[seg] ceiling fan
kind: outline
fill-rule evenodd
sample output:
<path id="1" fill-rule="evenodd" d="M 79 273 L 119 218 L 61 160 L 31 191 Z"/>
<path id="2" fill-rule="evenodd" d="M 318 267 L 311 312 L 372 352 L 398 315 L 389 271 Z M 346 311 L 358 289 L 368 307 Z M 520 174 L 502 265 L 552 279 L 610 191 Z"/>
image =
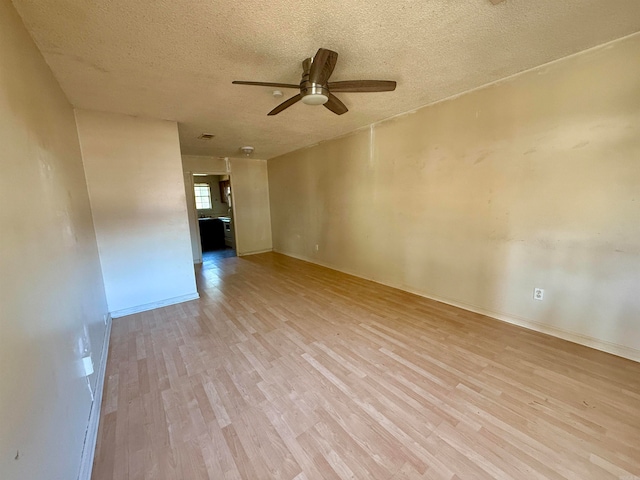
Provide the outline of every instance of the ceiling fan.
<path id="1" fill-rule="evenodd" d="M 341 115 L 347 112 L 347 107 L 331 92 L 376 92 L 393 91 L 396 87 L 396 81 L 370 80 L 360 80 L 329 82 L 329 78 L 334 70 L 339 53 L 321 47 L 314 57 L 305 59 L 302 63 L 303 69 L 302 78 L 299 85 L 282 83 L 241 81 L 232 81 L 233 84 L 264 86 L 280 88 L 292 88 L 299 89 L 300 93 L 290 98 L 273 109 L 268 115 L 272 116 L 277 114 L 301 100 L 304 104 L 313 105 L 323 105 L 337 115 Z"/>

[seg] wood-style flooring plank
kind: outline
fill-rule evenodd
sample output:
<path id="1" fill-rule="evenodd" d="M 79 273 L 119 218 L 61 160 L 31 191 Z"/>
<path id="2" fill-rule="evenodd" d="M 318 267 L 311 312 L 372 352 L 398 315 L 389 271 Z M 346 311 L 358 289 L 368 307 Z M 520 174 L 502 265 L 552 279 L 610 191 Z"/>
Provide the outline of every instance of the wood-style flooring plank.
<path id="1" fill-rule="evenodd" d="M 210 258 L 196 271 L 201 299 L 113 320 L 93 480 L 165 479 L 260 480 L 378 479 L 383 480 L 444 479 L 640 479 L 640 364 L 335 271 L 273 253 L 240 258 Z"/>

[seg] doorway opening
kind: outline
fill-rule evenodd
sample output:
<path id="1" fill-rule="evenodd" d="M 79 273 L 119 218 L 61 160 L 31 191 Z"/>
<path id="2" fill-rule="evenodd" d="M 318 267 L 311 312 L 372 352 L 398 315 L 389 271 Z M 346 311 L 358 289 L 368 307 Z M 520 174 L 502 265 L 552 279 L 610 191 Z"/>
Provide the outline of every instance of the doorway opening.
<path id="1" fill-rule="evenodd" d="M 194 262 L 205 264 L 222 258 L 236 256 L 236 241 L 235 234 L 233 197 L 230 174 L 202 173 L 191 173 L 190 178 L 193 215 L 195 229 L 192 230 L 192 245 L 194 252 Z"/>

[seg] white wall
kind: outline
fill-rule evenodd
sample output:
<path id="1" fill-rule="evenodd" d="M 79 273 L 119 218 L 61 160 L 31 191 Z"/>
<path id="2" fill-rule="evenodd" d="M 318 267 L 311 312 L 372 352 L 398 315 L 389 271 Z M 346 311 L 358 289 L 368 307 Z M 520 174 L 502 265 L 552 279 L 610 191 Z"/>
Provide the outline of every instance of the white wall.
<path id="1" fill-rule="evenodd" d="M 640 361 L 640 54 L 640 35 L 636 35 L 392 120 L 350 135 L 268 161 L 274 250 L 577 341 Z M 534 286 L 546 289 L 543 302 L 532 299 Z"/>
<path id="2" fill-rule="evenodd" d="M 230 174 L 232 196 L 234 224 L 236 239 L 236 250 L 238 255 L 244 255 L 272 250 L 271 234 L 271 225 L 269 201 L 269 189 L 267 169 L 267 162 L 261 159 L 239 158 L 222 159 L 211 157 L 183 155 L 182 159 L 186 186 L 190 173 L 225 173 Z M 195 262 L 201 261 L 197 253 L 199 240 L 196 227 L 196 218 L 194 210 L 190 207 L 189 218 L 193 251 L 193 258 Z M 191 187 L 185 186 L 185 191 Z"/>
<path id="3" fill-rule="evenodd" d="M 115 317 L 197 297 L 191 249 L 177 128 L 176 122 L 138 118 L 124 115 L 77 110 L 76 115 L 81 146 L 109 309 Z"/>
<path id="4" fill-rule="evenodd" d="M 90 348 L 96 368 L 101 359 L 105 330 L 103 319 L 107 308 L 73 110 L 28 34 L 9 0 L 0 0 L 0 267 L 0 479 L 5 480 L 77 479 L 92 400 L 87 382 L 80 369 L 81 343 Z M 92 388 L 97 387 L 95 374 L 90 377 Z"/>

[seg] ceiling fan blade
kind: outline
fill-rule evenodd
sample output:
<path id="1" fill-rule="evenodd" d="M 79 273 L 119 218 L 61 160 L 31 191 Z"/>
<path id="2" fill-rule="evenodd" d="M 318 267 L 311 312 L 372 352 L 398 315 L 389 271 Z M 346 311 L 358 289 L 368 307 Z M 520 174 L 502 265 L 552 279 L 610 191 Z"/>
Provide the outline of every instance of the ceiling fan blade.
<path id="1" fill-rule="evenodd" d="M 327 82 L 335 67 L 339 53 L 326 49 L 320 48 L 313 58 L 309 74 L 309 81 L 318 84 L 323 85 Z"/>
<path id="2" fill-rule="evenodd" d="M 280 88 L 292 88 L 299 89 L 300 85 L 280 83 L 264 82 L 236 81 L 233 81 L 232 84 L 246 85 L 263 86 L 273 87 Z"/>
<path id="3" fill-rule="evenodd" d="M 297 94 L 279 105 L 273 109 L 273 110 L 268 113 L 268 116 L 272 116 L 277 114 L 296 103 L 301 100 L 302 96 L 301 94 Z"/>
<path id="4" fill-rule="evenodd" d="M 352 81 L 347 81 L 329 82 L 327 86 L 331 92 L 382 92 L 395 90 L 396 86 L 396 81 L 368 80 L 354 80 Z"/>
<path id="5" fill-rule="evenodd" d="M 348 111 L 347 107 L 337 97 L 330 93 L 329 96 L 329 100 L 323 105 L 334 113 L 338 115 L 342 115 Z"/>

